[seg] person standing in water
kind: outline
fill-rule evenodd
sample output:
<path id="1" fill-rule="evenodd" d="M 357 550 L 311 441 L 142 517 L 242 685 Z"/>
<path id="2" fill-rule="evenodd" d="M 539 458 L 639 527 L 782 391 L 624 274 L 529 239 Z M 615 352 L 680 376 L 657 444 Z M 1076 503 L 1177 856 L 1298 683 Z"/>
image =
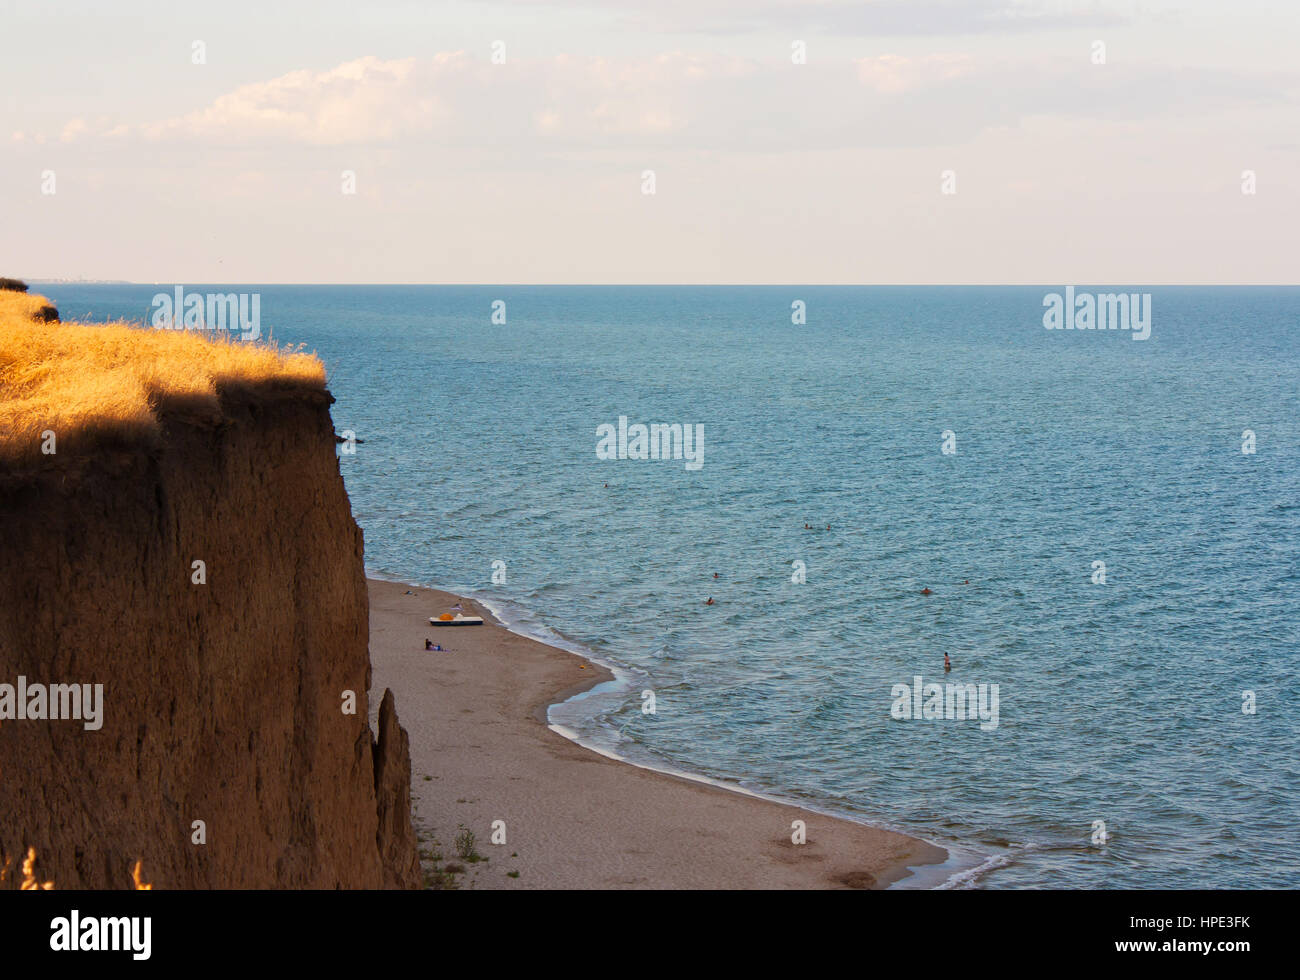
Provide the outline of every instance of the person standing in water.
<path id="1" fill-rule="evenodd" d="M 947 651 L 944 654 L 944 669 L 945 673 L 949 672 L 953 669 Z"/>

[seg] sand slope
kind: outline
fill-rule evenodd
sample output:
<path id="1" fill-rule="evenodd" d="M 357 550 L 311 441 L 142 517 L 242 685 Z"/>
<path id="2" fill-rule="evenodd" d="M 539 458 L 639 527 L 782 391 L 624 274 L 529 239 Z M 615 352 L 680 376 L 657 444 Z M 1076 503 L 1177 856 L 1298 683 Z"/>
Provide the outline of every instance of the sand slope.
<path id="1" fill-rule="evenodd" d="M 445 855 L 443 865 L 457 862 L 453 841 L 460 825 L 473 830 L 487 862 L 466 865 L 461 888 L 877 888 L 906 874 L 905 865 L 943 861 L 945 851 L 916 839 L 628 765 L 591 752 L 546 728 L 546 706 L 609 677 L 608 672 L 575 656 L 492 625 L 489 613 L 465 599 L 463 604 L 490 621 L 482 627 L 431 629 L 426 620 L 460 600 L 451 594 L 370 580 L 372 690 L 394 689 L 410 739 L 416 829 L 431 840 L 424 845 Z M 809 842 L 798 847 L 790 842 L 792 820 L 806 820 Z M 507 845 L 494 847 L 489 840 L 495 820 L 506 822 Z M 448 648 L 448 653 L 424 653 L 426 636 Z"/>

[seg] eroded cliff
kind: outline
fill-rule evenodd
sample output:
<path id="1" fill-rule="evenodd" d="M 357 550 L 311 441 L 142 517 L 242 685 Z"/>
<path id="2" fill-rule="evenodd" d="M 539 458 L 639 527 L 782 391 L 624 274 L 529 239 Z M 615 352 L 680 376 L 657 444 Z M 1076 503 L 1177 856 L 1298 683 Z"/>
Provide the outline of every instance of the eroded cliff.
<path id="1" fill-rule="evenodd" d="M 142 859 L 145 878 L 159 888 L 299 887 L 332 888 L 419 887 L 420 875 L 409 805 L 409 754 L 390 694 L 384 698 L 375 742 L 368 725 L 368 612 L 362 541 L 340 476 L 327 392 L 310 386 L 229 386 L 219 391 L 221 411 L 187 413 L 182 405 L 159 413 L 160 435 L 145 445 L 101 445 L 91 452 L 42 454 L 0 469 L 0 685 L 103 685 L 101 728 L 83 720 L 21 717 L 0 721 L 0 852 L 18 862 L 30 846 L 38 852 L 40 877 L 60 887 L 130 887 L 133 863 Z M 64 714 L 76 691 L 64 689 Z"/>

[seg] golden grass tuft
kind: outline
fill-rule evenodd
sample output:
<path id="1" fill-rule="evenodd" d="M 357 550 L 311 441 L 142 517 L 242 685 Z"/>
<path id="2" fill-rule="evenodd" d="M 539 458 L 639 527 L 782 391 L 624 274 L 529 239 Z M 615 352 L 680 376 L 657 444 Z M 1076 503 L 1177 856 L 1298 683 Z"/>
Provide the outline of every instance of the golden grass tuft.
<path id="1" fill-rule="evenodd" d="M 53 881 L 40 882 L 35 875 L 36 852 L 34 848 L 29 848 L 27 856 L 22 867 L 23 879 L 20 885 L 20 890 L 51 890 L 55 887 Z"/>
<path id="2" fill-rule="evenodd" d="M 0 294 L 0 322 L 6 321 L 11 317 L 28 320 L 37 320 L 42 309 L 52 305 L 48 299 L 36 294 L 7 290 L 2 290 Z"/>
<path id="3" fill-rule="evenodd" d="M 107 324 L 45 323 L 33 319 L 49 302 L 42 296 L 0 290 L 0 461 L 38 457 L 47 432 L 54 432 L 56 450 L 97 445 L 107 440 L 135 441 L 158 433 L 160 409 L 181 408 L 218 417 L 220 391 L 231 387 L 300 386 L 324 389 L 325 367 L 316 355 L 232 339 L 229 335 L 152 329 L 123 322 Z"/>
<path id="4" fill-rule="evenodd" d="M 19 884 L 19 890 L 54 890 L 54 881 L 41 882 L 36 876 L 35 869 L 37 853 L 34 847 L 29 847 L 21 868 L 22 878 Z M 154 884 L 143 882 L 142 860 L 137 860 L 131 874 L 134 890 L 153 890 Z M 0 883 L 6 881 L 13 861 L 7 856 L 0 853 Z"/>
<path id="5" fill-rule="evenodd" d="M 55 887 L 53 881 L 40 882 L 35 874 L 36 854 L 35 848 L 29 848 L 21 869 L 23 877 L 19 883 L 19 890 L 51 890 Z M 7 855 L 0 855 L 3 859 L 0 863 L 0 882 L 6 881 L 13 862 Z"/>
<path id="6" fill-rule="evenodd" d="M 138 859 L 132 871 L 132 877 L 135 890 L 153 890 L 153 884 L 143 882 L 142 877 L 142 861 Z"/>

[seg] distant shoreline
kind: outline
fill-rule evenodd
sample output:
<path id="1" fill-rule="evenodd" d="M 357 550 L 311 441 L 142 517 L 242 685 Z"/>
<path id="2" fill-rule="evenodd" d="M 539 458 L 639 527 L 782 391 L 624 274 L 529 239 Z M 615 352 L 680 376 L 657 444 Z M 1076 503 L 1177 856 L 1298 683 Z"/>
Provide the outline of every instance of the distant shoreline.
<path id="1" fill-rule="evenodd" d="M 926 841 L 708 783 L 636 766 L 579 745 L 547 726 L 547 707 L 613 678 L 607 670 L 572 653 L 508 631 L 476 601 L 449 593 L 370 578 L 372 691 L 392 688 L 411 744 L 412 796 L 426 874 L 446 872 L 463 888 L 883 888 L 909 874 L 909 868 L 945 862 L 948 852 Z M 427 619 L 457 603 L 485 618 L 485 626 L 451 629 L 430 628 Z M 454 837 L 465 828 L 475 833 L 483 863 L 457 859 Z M 793 821 L 806 824 L 807 844 L 792 844 Z M 495 820 L 504 822 L 506 845 L 490 844 Z M 426 637 L 446 648 L 446 652 L 424 652 Z"/>

